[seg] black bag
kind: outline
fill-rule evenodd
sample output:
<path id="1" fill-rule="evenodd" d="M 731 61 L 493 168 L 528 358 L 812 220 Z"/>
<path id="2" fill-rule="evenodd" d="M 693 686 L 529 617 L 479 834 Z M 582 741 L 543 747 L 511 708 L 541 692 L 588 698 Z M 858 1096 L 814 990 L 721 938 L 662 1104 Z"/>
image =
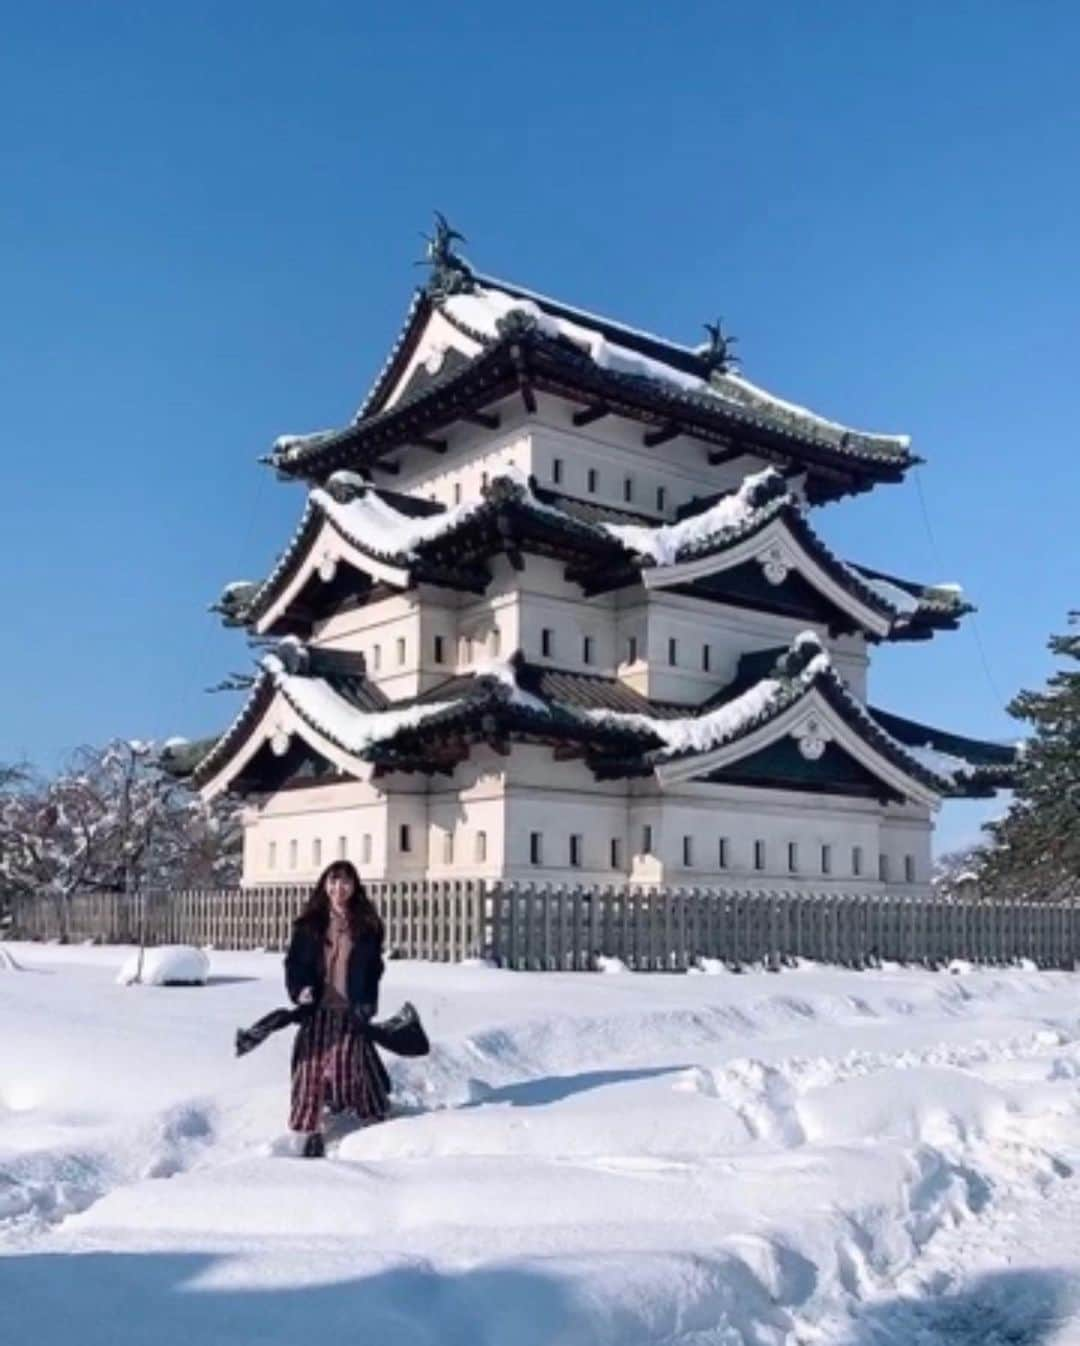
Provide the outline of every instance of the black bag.
<path id="1" fill-rule="evenodd" d="M 416 1009 L 410 1002 L 406 1002 L 395 1016 L 380 1022 L 369 1021 L 364 1028 L 366 1036 L 377 1046 L 397 1055 L 405 1057 L 417 1057 L 425 1055 L 430 1051 L 430 1044 Z"/>

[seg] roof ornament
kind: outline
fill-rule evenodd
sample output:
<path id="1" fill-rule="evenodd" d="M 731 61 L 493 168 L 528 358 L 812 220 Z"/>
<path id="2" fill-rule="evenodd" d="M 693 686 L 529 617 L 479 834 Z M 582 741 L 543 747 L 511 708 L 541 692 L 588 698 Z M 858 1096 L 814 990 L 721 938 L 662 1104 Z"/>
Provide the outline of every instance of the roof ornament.
<path id="1" fill-rule="evenodd" d="M 804 674 L 814 659 L 826 653 L 818 636 L 813 631 L 805 631 L 795 638 L 791 645 L 779 655 L 774 666 L 773 675 L 785 679 L 795 679 Z"/>
<path id="2" fill-rule="evenodd" d="M 724 335 L 722 328 L 722 319 L 718 318 L 715 323 L 704 322 L 703 326 L 709 336 L 709 343 L 700 345 L 697 350 L 710 375 L 727 373 L 739 360 L 731 348 L 737 343 L 738 338 Z"/>
<path id="3" fill-rule="evenodd" d="M 535 315 L 519 307 L 514 307 L 495 319 L 495 328 L 500 338 L 511 339 L 520 337 L 530 334 L 539 330 L 539 324 Z"/>
<path id="4" fill-rule="evenodd" d="M 430 266 L 431 270 L 425 289 L 435 298 L 444 298 L 454 294 L 471 292 L 474 284 L 472 273 L 467 263 L 453 251 L 454 241 L 465 243 L 467 238 L 451 227 L 442 212 L 434 211 L 434 233 L 421 235 L 425 240 L 425 258 L 415 264 Z"/>

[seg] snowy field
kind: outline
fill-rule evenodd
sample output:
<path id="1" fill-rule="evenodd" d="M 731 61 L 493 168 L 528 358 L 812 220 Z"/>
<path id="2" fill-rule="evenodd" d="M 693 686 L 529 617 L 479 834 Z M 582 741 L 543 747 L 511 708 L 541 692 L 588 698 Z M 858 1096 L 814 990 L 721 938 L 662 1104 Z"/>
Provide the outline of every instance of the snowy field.
<path id="1" fill-rule="evenodd" d="M 398 1114 L 385 1125 L 338 1135 L 325 1162 L 294 1158 L 284 1124 L 291 1031 L 236 1060 L 232 1032 L 283 1001 L 278 956 L 214 952 L 206 988 L 122 987 L 115 980 L 129 949 L 11 945 L 0 965 L 0 1340 L 30 1346 L 213 1346 L 246 1342 L 458 1346 L 705 1346 L 939 1346 L 1080 1346 L 1080 977 L 1031 971 L 853 973 L 825 968 L 715 976 L 515 974 L 482 967 L 390 963 L 384 984 L 383 1013 L 413 999 L 434 1041 L 429 1059 L 391 1062 Z"/>

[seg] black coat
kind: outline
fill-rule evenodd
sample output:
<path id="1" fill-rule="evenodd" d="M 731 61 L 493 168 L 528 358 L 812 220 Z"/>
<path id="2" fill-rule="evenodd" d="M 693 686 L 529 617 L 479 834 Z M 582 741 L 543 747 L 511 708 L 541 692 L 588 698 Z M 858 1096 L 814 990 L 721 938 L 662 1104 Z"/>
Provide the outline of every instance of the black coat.
<path id="1" fill-rule="evenodd" d="M 325 935 L 308 921 L 297 920 L 294 925 L 290 943 L 285 959 L 285 980 L 287 993 L 295 1005 L 301 993 L 306 987 L 312 989 L 316 1006 L 321 1001 L 325 984 Z M 379 983 L 384 970 L 382 936 L 359 936 L 353 943 L 347 970 L 347 997 L 351 1006 L 370 1018 L 377 1012 Z"/>

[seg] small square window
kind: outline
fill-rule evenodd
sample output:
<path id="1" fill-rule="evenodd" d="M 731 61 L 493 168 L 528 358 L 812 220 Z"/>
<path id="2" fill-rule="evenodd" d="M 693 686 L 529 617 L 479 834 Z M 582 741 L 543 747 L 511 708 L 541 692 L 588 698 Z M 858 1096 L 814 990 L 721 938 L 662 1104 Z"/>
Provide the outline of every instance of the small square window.
<path id="1" fill-rule="evenodd" d="M 852 849 L 852 872 L 854 876 L 860 876 L 863 871 L 863 851 L 861 846 L 854 846 Z"/>
<path id="2" fill-rule="evenodd" d="M 276 842 L 271 841 L 268 846 L 268 855 L 267 862 L 269 870 L 276 868 L 277 854 Z"/>
<path id="3" fill-rule="evenodd" d="M 348 846 L 347 837 L 343 836 L 339 836 L 337 850 L 337 859 L 346 859 L 348 854 Z"/>
<path id="4" fill-rule="evenodd" d="M 296 869 L 298 862 L 298 844 L 296 840 L 290 840 L 289 845 L 289 869 Z"/>
<path id="5" fill-rule="evenodd" d="M 361 862 L 364 864 L 370 864 L 372 859 L 372 834 L 363 834 L 361 846 Z"/>
<path id="6" fill-rule="evenodd" d="M 396 641 L 397 662 L 399 666 L 404 665 L 406 661 L 406 642 L 404 638 L 400 637 Z"/>
<path id="7" fill-rule="evenodd" d="M 491 634 L 491 652 L 493 657 L 498 657 L 501 652 L 501 634 L 498 627 L 494 627 Z"/>
<path id="8" fill-rule="evenodd" d="M 915 860 L 913 855 L 905 855 L 904 862 L 905 880 L 908 884 L 915 882 Z"/>
<path id="9" fill-rule="evenodd" d="M 584 664 L 591 664 L 593 661 L 593 639 L 589 636 L 584 636 L 582 644 L 582 659 Z"/>
<path id="10" fill-rule="evenodd" d="M 754 843 L 754 868 L 758 871 L 764 871 L 766 864 L 766 849 L 764 840 L 756 840 Z"/>
<path id="11" fill-rule="evenodd" d="M 642 827 L 642 853 L 648 855 L 653 854 L 653 830 L 651 825 L 647 824 Z"/>
<path id="12" fill-rule="evenodd" d="M 636 636 L 629 636 L 627 643 L 627 662 L 632 663 L 637 662 L 638 656 L 638 642 Z"/>
<path id="13" fill-rule="evenodd" d="M 621 841 L 617 838 L 612 838 L 610 844 L 610 867 L 615 870 L 622 869 L 621 846 Z"/>
<path id="14" fill-rule="evenodd" d="M 317 838 L 312 841 L 312 866 L 319 869 L 322 863 L 322 844 L 321 839 Z"/>
<path id="15" fill-rule="evenodd" d="M 718 868 L 725 871 L 729 866 L 730 860 L 729 858 L 730 846 L 728 838 L 720 837 L 718 843 Z"/>
<path id="16" fill-rule="evenodd" d="M 475 842 L 475 862 L 482 863 L 487 861 L 487 835 L 485 830 L 480 830 L 476 833 Z"/>
<path id="17" fill-rule="evenodd" d="M 627 475 L 624 479 L 623 490 L 624 501 L 628 503 L 632 502 L 634 494 L 634 485 L 632 476 Z"/>
<path id="18" fill-rule="evenodd" d="M 530 863 L 534 865 L 538 865 L 542 864 L 542 833 L 538 832 L 530 832 Z"/>
<path id="19" fill-rule="evenodd" d="M 443 860 L 444 864 L 452 864 L 454 859 L 454 835 L 452 830 L 448 829 L 443 833 Z"/>
<path id="20" fill-rule="evenodd" d="M 678 643 L 676 638 L 673 637 L 668 639 L 668 662 L 670 666 L 676 666 L 678 661 Z"/>
<path id="21" fill-rule="evenodd" d="M 831 845 L 824 843 L 821 847 L 821 871 L 823 875 L 829 875 L 832 871 L 832 864 Z"/>
<path id="22" fill-rule="evenodd" d="M 542 628 L 541 633 L 541 655 L 544 657 L 552 657 L 554 648 L 554 632 L 552 628 Z"/>
<path id="23" fill-rule="evenodd" d="M 378 672 L 381 668 L 381 646 L 377 644 L 373 647 L 372 654 L 372 664 L 374 671 Z"/>
<path id="24" fill-rule="evenodd" d="M 710 671 L 711 659 L 711 646 L 707 643 L 702 646 L 702 670 L 706 672 Z"/>
<path id="25" fill-rule="evenodd" d="M 442 665 L 445 661 L 445 639 L 443 635 L 434 635 L 434 662 Z"/>
<path id="26" fill-rule="evenodd" d="M 554 458 L 552 461 L 552 479 L 553 483 L 558 484 L 562 483 L 563 473 L 563 460 L 560 458 Z"/>
<path id="27" fill-rule="evenodd" d="M 888 882 L 890 877 L 889 862 L 889 858 L 887 854 L 880 853 L 878 862 L 879 880 L 883 882 Z"/>
<path id="28" fill-rule="evenodd" d="M 656 507 L 657 511 L 663 513 L 666 508 L 666 488 L 660 485 L 656 492 Z"/>
<path id="29" fill-rule="evenodd" d="M 788 871 L 793 874 L 798 872 L 798 845 L 794 842 L 789 842 L 787 847 Z"/>
<path id="30" fill-rule="evenodd" d="M 587 474 L 587 489 L 590 494 L 596 494 L 598 483 L 598 474 L 596 468 L 589 468 Z"/>
<path id="31" fill-rule="evenodd" d="M 403 853 L 407 853 L 411 852 L 411 828 L 409 824 L 401 824 L 399 828 L 399 850 Z"/>
<path id="32" fill-rule="evenodd" d="M 455 482 L 453 488 L 453 503 L 456 505 L 460 505 L 462 501 L 462 486 L 460 482 Z"/>
<path id="33" fill-rule="evenodd" d="M 682 854 L 684 867 L 692 867 L 693 863 L 693 837 L 690 835 L 684 835 L 682 841 Z"/>
<path id="34" fill-rule="evenodd" d="M 583 837 L 579 834 L 572 834 L 569 839 L 569 862 L 571 867 L 581 867 L 583 862 Z"/>

